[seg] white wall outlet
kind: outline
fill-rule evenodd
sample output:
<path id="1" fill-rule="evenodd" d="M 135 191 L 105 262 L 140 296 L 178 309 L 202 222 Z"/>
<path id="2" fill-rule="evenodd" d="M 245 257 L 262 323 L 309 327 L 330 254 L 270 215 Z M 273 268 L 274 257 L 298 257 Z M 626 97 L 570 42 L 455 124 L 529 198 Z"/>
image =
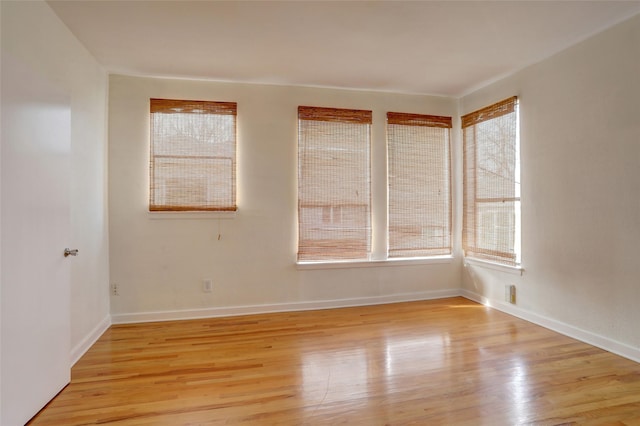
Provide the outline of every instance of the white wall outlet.
<path id="1" fill-rule="evenodd" d="M 212 280 L 210 279 L 206 279 L 202 281 L 202 291 L 205 292 L 211 292 L 212 290 Z"/>
<path id="2" fill-rule="evenodd" d="M 111 286 L 111 294 L 114 296 L 119 296 L 119 292 L 118 285 L 117 283 L 112 283 Z"/>

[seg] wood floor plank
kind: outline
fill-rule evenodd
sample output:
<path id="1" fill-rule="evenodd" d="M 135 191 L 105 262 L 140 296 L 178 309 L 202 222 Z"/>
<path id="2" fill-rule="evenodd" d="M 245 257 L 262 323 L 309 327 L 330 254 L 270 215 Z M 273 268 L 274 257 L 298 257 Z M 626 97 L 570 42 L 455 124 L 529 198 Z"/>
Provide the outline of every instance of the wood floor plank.
<path id="1" fill-rule="evenodd" d="M 112 326 L 72 369 L 72 383 L 28 424 L 33 425 L 207 425 L 252 424 L 308 425 L 323 424 L 401 425 L 409 424 L 502 425 L 613 424 L 640 425 L 640 368 L 639 364 L 462 298 L 339 309 Z"/>

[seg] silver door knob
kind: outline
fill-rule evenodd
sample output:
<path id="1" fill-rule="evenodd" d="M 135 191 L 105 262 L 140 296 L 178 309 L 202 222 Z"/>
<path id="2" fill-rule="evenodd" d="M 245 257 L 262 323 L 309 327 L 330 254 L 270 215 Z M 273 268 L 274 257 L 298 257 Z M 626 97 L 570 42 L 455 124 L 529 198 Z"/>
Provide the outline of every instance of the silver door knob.
<path id="1" fill-rule="evenodd" d="M 65 248 L 64 251 L 64 257 L 73 256 L 77 256 L 79 251 L 78 249 L 73 249 Z"/>

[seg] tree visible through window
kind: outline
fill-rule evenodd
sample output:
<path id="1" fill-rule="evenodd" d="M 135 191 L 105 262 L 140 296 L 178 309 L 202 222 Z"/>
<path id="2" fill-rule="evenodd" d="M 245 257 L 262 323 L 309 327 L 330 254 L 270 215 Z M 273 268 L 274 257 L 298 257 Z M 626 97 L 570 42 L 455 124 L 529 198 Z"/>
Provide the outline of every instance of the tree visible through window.
<path id="1" fill-rule="evenodd" d="M 150 176 L 150 211 L 236 211 L 236 123 L 237 107 L 236 103 L 220 102 L 150 99 L 151 123 Z"/>
<path id="2" fill-rule="evenodd" d="M 519 169 L 518 118 L 518 105 L 517 98 L 513 97 L 462 117 L 464 156 L 463 247 L 466 256 L 488 260 L 515 266 L 520 263 L 520 192 Z"/>

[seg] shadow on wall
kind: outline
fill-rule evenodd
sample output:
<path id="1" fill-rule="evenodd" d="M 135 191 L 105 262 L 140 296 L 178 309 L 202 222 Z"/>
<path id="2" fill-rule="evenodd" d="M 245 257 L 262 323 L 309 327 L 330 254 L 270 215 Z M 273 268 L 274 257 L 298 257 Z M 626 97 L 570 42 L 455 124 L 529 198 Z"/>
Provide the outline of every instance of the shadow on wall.
<path id="1" fill-rule="evenodd" d="M 474 269 L 471 265 L 465 263 L 464 265 L 462 277 L 463 287 L 479 295 L 485 295 L 485 285 L 482 280 L 480 276 Z"/>

